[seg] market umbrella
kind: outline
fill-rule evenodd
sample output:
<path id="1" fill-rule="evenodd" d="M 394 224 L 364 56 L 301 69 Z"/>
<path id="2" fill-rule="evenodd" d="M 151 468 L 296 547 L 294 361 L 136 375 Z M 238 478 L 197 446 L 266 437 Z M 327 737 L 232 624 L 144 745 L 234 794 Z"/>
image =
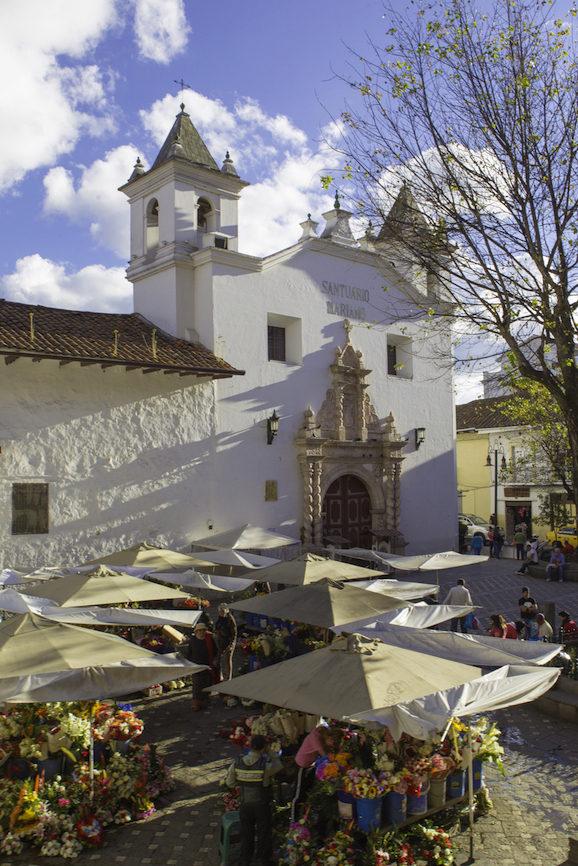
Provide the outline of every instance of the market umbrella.
<path id="1" fill-rule="evenodd" d="M 194 588 L 203 589 L 221 592 L 241 592 L 253 585 L 254 581 L 253 575 L 249 578 L 211 575 L 201 574 L 195 571 L 188 571 L 177 574 L 154 572 L 154 578 L 179 585 Z"/>
<path id="2" fill-rule="evenodd" d="M 408 581 L 401 581 L 389 578 L 378 578 L 373 580 L 355 580 L 348 582 L 352 586 L 365 589 L 371 592 L 380 592 L 392 596 L 398 596 L 407 600 L 418 599 L 439 593 L 439 586 L 435 585 Z"/>
<path id="3" fill-rule="evenodd" d="M 544 643 L 539 641 L 504 640 L 486 635 L 466 634 L 381 624 L 373 624 L 369 626 L 357 627 L 356 632 L 370 639 L 379 639 L 386 644 L 429 654 L 429 655 L 484 667 L 498 667 L 508 664 L 532 664 L 543 665 L 548 663 L 563 649 L 562 645 Z"/>
<path id="4" fill-rule="evenodd" d="M 275 564 L 280 561 L 272 557 L 266 557 L 250 553 L 237 551 L 233 549 L 223 549 L 223 550 L 203 552 L 202 557 L 206 562 L 218 565 L 224 565 L 247 569 L 262 569 Z"/>
<path id="5" fill-rule="evenodd" d="M 302 622 L 325 628 L 331 628 L 345 622 L 374 619 L 381 613 L 410 605 L 398 597 L 391 597 L 377 593 L 373 593 L 324 579 L 318 583 L 295 587 L 279 592 L 262 595 L 249 599 L 241 600 L 230 605 L 230 609 L 236 609 L 287 620 Z"/>
<path id="6" fill-rule="evenodd" d="M 465 616 L 478 607 L 474 605 L 431 605 L 424 602 L 419 602 L 399 609 L 383 613 L 378 616 L 371 622 L 366 619 L 351 621 L 347 623 L 341 623 L 334 630 L 338 632 L 358 632 L 361 626 L 378 628 L 389 625 L 407 626 L 418 629 L 427 629 L 451 619 Z"/>
<path id="7" fill-rule="evenodd" d="M 143 542 L 134 546 L 108 555 L 104 555 L 83 565 L 95 565 L 99 564 L 147 566 L 151 570 L 162 569 L 163 571 L 182 570 L 189 568 L 196 568 L 207 564 L 205 560 L 165 548 L 160 548 Z"/>
<path id="8" fill-rule="evenodd" d="M 113 604 L 185 597 L 184 593 L 166 586 L 119 573 L 100 565 L 93 570 L 76 575 L 65 576 L 36 587 L 28 587 L 28 595 L 37 596 L 67 607 Z"/>
<path id="9" fill-rule="evenodd" d="M 203 547 L 215 550 L 220 549 L 261 550 L 301 544 L 298 539 L 280 534 L 249 524 L 245 524 L 227 531 L 195 540 L 192 544 L 196 546 Z"/>
<path id="10" fill-rule="evenodd" d="M 441 688 L 450 688 L 478 678 L 482 674 L 479 668 L 427 656 L 421 653 L 389 646 L 357 635 L 337 638 L 330 646 L 210 687 L 215 691 L 331 718 L 341 719 L 352 715 L 354 707 L 369 709 L 390 702 L 396 702 L 431 694 Z"/>
<path id="11" fill-rule="evenodd" d="M 116 636 L 77 626 L 53 622 L 35 614 L 26 614 L 0 622 L 0 671 L 11 675 L 0 679 L 0 701 L 16 702 L 90 700 L 107 697 L 113 697 L 142 689 L 152 684 L 196 673 L 204 668 L 179 659 L 175 654 L 158 655 Z"/>
<path id="12" fill-rule="evenodd" d="M 368 579 L 382 577 L 382 573 L 369 569 L 334 560 L 317 557 L 309 554 L 289 561 L 280 562 L 259 572 L 259 581 L 268 581 L 280 584 L 293 585 L 307 585 L 325 578 L 336 580 Z"/>
<path id="13" fill-rule="evenodd" d="M 40 580 L 47 580 L 55 575 L 51 573 L 47 574 L 46 572 L 33 573 L 23 572 L 16 570 L 5 568 L 0 573 L 0 586 L 4 587 L 14 585 L 20 585 L 37 582 Z"/>

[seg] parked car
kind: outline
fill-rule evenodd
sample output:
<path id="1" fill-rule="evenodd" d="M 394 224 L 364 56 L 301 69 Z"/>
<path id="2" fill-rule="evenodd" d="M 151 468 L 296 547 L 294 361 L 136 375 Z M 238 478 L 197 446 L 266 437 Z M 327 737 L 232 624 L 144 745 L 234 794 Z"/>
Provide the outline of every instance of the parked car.
<path id="1" fill-rule="evenodd" d="M 576 526 L 568 526 L 551 531 L 547 533 L 547 538 L 551 545 L 555 541 L 561 541 L 563 545 L 568 542 L 576 548 L 578 545 L 578 536 Z"/>
<path id="2" fill-rule="evenodd" d="M 489 524 L 479 517 L 471 514 L 460 514 L 458 517 L 458 522 L 465 524 L 467 528 L 466 533 L 466 538 L 470 539 L 477 535 L 483 536 L 484 544 L 488 544 L 488 533 L 490 529 Z"/>

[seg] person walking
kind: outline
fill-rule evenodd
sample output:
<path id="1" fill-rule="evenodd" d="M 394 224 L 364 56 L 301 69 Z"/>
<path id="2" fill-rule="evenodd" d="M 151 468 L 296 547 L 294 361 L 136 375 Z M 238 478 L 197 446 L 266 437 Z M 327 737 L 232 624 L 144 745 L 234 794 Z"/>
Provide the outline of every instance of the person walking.
<path id="1" fill-rule="evenodd" d="M 494 557 L 494 527 L 490 524 L 488 532 L 489 555 L 490 559 Z"/>
<path id="2" fill-rule="evenodd" d="M 471 542 L 471 553 L 476 555 L 480 555 L 484 544 L 483 537 L 480 535 L 474 535 Z"/>
<path id="3" fill-rule="evenodd" d="M 218 605 L 218 618 L 215 623 L 215 632 L 217 647 L 217 671 L 220 672 L 222 679 L 227 680 L 231 680 L 233 667 L 232 662 L 234 649 L 236 644 L 237 634 L 237 628 L 235 620 L 226 604 L 223 603 Z"/>
<path id="4" fill-rule="evenodd" d="M 524 550 L 527 540 L 526 532 L 518 525 L 514 536 L 513 541 L 516 545 L 516 559 L 521 561 L 524 557 Z"/>
<path id="5" fill-rule="evenodd" d="M 283 769 L 283 765 L 278 756 L 269 750 L 263 735 L 255 735 L 251 741 L 249 754 L 239 757 L 230 765 L 225 783 L 229 788 L 239 787 L 240 852 L 237 866 L 250 866 L 255 846 L 255 829 L 257 834 L 256 857 L 257 866 L 270 866 L 272 854 L 272 832 L 271 789 L 270 784 L 272 777 Z"/>
<path id="6" fill-rule="evenodd" d="M 465 586 L 465 582 L 463 578 L 458 578 L 456 586 L 452 587 L 445 599 L 444 604 L 457 605 L 472 605 L 472 599 L 469 591 Z M 458 623 L 462 633 L 467 634 L 467 629 L 465 625 L 466 615 L 465 616 L 452 618 L 450 625 L 451 631 L 458 632 Z"/>
<path id="7" fill-rule="evenodd" d="M 500 530 L 500 526 L 496 526 L 493 533 L 494 545 L 494 556 L 496 559 L 500 559 L 500 555 L 504 542 L 504 538 Z"/>
<path id="8" fill-rule="evenodd" d="M 200 621 L 194 625 L 194 631 L 189 643 L 187 659 L 199 665 L 206 665 L 208 669 L 199 672 L 192 675 L 192 699 L 193 711 L 199 711 L 210 704 L 210 695 L 203 690 L 219 681 L 217 666 L 217 646 L 213 637 L 207 630 L 206 624 Z"/>

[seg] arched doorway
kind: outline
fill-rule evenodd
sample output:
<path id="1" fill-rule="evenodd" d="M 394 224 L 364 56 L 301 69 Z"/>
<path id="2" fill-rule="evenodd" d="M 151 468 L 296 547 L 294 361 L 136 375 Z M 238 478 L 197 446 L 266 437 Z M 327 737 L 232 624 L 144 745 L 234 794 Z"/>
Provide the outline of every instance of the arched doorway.
<path id="1" fill-rule="evenodd" d="M 356 476 L 347 474 L 339 477 L 331 484 L 326 493 L 323 503 L 323 534 L 326 540 L 332 536 L 348 539 L 352 547 L 370 547 L 370 540 L 369 531 L 372 525 L 371 516 L 371 501 L 366 485 Z"/>

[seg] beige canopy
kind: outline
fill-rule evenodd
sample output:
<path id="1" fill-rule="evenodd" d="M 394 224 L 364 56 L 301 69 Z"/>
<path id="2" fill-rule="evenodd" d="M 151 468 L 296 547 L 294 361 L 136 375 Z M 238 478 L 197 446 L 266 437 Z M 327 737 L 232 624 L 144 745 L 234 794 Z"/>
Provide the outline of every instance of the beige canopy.
<path id="1" fill-rule="evenodd" d="M 330 646 L 222 683 L 210 688 L 221 693 L 259 701 L 312 714 L 339 719 L 361 712 L 411 700 L 470 682 L 482 676 L 479 668 L 391 646 L 356 635 L 336 639 Z"/>
<path id="2" fill-rule="evenodd" d="M 106 555 L 83 564 L 88 565 L 98 564 L 148 566 L 152 570 L 159 569 L 163 571 L 193 569 L 213 564 L 203 559 L 174 551 L 169 549 L 156 547 L 144 542 L 135 546 Z"/>
<path id="3" fill-rule="evenodd" d="M 204 667 L 191 664 L 171 654 L 158 655 L 114 635 L 66 624 L 52 622 L 33 613 L 8 619 L 0 624 L 0 672 L 5 675 L 0 678 L 0 701 L 19 701 L 86 700 L 129 693 L 149 685 L 200 671 Z"/>
<path id="4" fill-rule="evenodd" d="M 195 540 L 193 545 L 213 549 L 226 549 L 255 550 L 272 549 L 301 543 L 298 539 L 280 534 L 250 524 L 246 524 L 231 530 Z"/>
<path id="5" fill-rule="evenodd" d="M 117 572 L 100 565 L 90 571 L 58 578 L 38 586 L 27 587 L 27 595 L 47 599 L 63 607 L 115 604 L 163 599 L 184 598 L 187 594 L 170 587 Z"/>
<path id="6" fill-rule="evenodd" d="M 325 580 L 316 583 L 287 589 L 282 591 L 235 602 L 230 608 L 287 620 L 302 622 L 326 628 L 331 628 L 340 624 L 374 619 L 378 613 L 382 613 L 411 605 L 397 597 L 392 597 Z"/>
<path id="7" fill-rule="evenodd" d="M 384 573 L 347 563 L 323 558 L 310 554 L 306 554 L 298 558 L 262 569 L 259 573 L 258 580 L 281 584 L 298 585 L 307 585 L 318 581 L 323 578 L 329 578 L 335 580 L 368 579 L 384 576 Z"/>

